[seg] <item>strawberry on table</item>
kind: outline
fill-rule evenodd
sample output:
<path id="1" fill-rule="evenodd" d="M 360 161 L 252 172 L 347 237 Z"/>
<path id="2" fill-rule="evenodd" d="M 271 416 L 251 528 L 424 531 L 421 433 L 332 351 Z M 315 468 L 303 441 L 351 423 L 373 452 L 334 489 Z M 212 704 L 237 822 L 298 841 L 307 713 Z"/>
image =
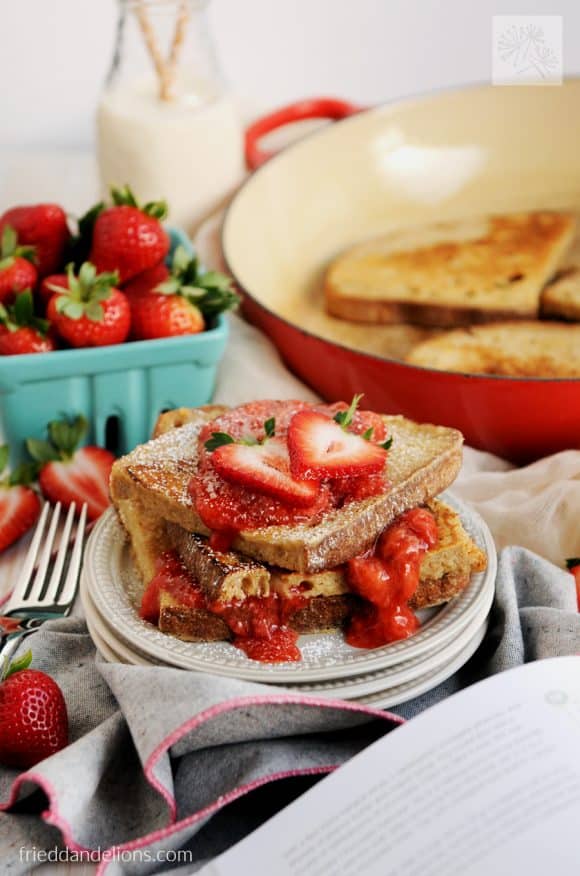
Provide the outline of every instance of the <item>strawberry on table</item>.
<path id="1" fill-rule="evenodd" d="M 65 508 L 75 501 L 79 509 L 83 503 L 87 503 L 87 516 L 89 520 L 96 520 L 109 505 L 109 482 L 110 472 L 115 458 L 113 454 L 104 448 L 93 446 L 77 447 L 87 431 L 88 423 L 84 417 L 79 416 L 71 421 L 52 421 L 47 425 L 49 441 L 28 439 L 26 443 L 28 451 L 34 460 L 40 464 L 39 484 L 43 494 L 48 500 L 55 503 L 60 501 Z"/>
<path id="2" fill-rule="evenodd" d="M 238 305 L 239 298 L 233 290 L 230 278 L 216 271 L 202 271 L 196 257 L 190 255 L 184 247 L 178 246 L 175 251 L 170 268 L 162 264 L 148 270 L 125 285 L 124 290 L 130 300 L 132 319 L 131 336 L 136 340 L 141 340 L 180 335 L 198 333 L 220 313 Z"/>
<path id="3" fill-rule="evenodd" d="M 7 225 L 3 227 L 0 245 L 0 302 L 5 303 L 11 302 L 17 293 L 27 288 L 33 288 L 37 281 L 37 270 L 34 264 L 35 254 L 34 247 L 19 245 L 17 234 L 13 228 Z"/>
<path id="4" fill-rule="evenodd" d="M 50 325 L 48 321 L 37 316 L 34 311 L 34 304 L 32 292 L 28 289 L 18 294 L 13 305 L 9 307 L 0 304 L 0 355 L 13 355 L 50 352 L 55 349 L 54 341 L 50 333 Z"/>
<path id="5" fill-rule="evenodd" d="M 1 445 L 0 450 L 0 475 L 4 475 L 0 481 L 0 551 L 4 550 L 19 539 L 35 524 L 40 512 L 41 505 L 39 497 L 29 485 L 36 475 L 36 466 L 24 464 L 10 474 L 4 474 L 8 462 L 9 450 L 8 445 Z"/>
<path id="6" fill-rule="evenodd" d="M 0 762 L 5 765 L 21 769 L 27 769 L 64 748 L 68 743 L 68 718 L 66 705 L 61 689 L 53 679 L 46 673 L 28 668 L 33 660 L 29 650 L 20 658 L 14 661 L 4 670 L 0 684 Z"/>
<path id="7" fill-rule="evenodd" d="M 97 273 L 95 266 L 88 262 L 83 264 L 76 277 L 72 265 L 68 265 L 66 286 L 52 285 L 54 295 L 49 301 L 46 314 L 60 337 L 75 347 L 95 347 L 121 343 L 126 340 L 130 327 L 130 308 L 126 297 L 116 286 L 119 276 L 115 273 Z"/>
<path id="8" fill-rule="evenodd" d="M 355 396 L 349 410 L 337 412 L 333 418 L 322 412 L 310 409 L 297 412 L 290 422 L 288 430 L 288 445 L 292 475 L 296 477 L 311 479 L 355 477 L 380 473 L 384 470 L 389 442 L 378 444 L 372 441 L 372 427 L 361 436 L 349 430 L 361 396 Z"/>
<path id="9" fill-rule="evenodd" d="M 36 261 L 39 277 L 53 273 L 62 266 L 65 249 L 70 237 L 70 233 L 65 212 L 58 204 L 49 204 L 12 207 L 0 217 L 0 232 L 8 225 L 16 231 L 20 244 L 34 246 L 36 254 Z"/>
<path id="10" fill-rule="evenodd" d="M 96 267 L 98 271 L 118 271 L 122 284 L 132 278 L 162 261 L 168 253 L 170 244 L 168 235 L 160 222 L 167 216 L 167 205 L 163 202 L 150 202 L 140 208 L 129 187 L 125 186 L 121 189 L 111 188 L 113 205 L 98 212 L 92 230 L 92 242 L 89 259 Z"/>
<path id="11" fill-rule="evenodd" d="M 579 612 L 580 610 L 580 557 L 575 558 L 571 558 L 566 560 L 566 564 L 568 569 L 575 579 L 576 586 L 577 602 Z"/>

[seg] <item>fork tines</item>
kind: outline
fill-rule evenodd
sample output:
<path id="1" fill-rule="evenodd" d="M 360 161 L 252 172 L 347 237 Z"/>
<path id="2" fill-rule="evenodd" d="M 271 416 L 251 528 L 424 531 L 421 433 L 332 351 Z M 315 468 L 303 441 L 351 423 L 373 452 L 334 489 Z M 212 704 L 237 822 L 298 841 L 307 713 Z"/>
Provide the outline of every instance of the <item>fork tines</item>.
<path id="1" fill-rule="evenodd" d="M 23 567 L 8 604 L 4 607 L 4 613 L 21 610 L 25 611 L 42 610 L 63 613 L 75 597 L 82 557 L 83 541 L 86 524 L 87 504 L 83 504 L 74 535 L 71 539 L 73 530 L 76 504 L 72 503 L 69 508 L 60 537 L 55 557 L 53 549 L 55 544 L 61 512 L 61 502 L 52 508 L 48 503 L 43 506 Z M 47 582 L 47 574 L 53 557 L 52 572 Z"/>

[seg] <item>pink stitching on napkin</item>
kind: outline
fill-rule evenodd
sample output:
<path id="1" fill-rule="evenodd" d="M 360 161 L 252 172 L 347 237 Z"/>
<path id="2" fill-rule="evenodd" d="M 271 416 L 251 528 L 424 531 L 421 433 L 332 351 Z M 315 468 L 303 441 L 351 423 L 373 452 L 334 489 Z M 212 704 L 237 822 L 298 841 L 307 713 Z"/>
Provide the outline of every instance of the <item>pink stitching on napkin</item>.
<path id="1" fill-rule="evenodd" d="M 160 757 L 187 732 L 218 715 L 240 707 L 252 705 L 287 704 L 298 704 L 358 712 L 399 724 L 405 723 L 404 719 L 392 713 L 345 701 L 288 694 L 271 696 L 242 697 L 218 704 L 189 719 L 165 737 L 154 750 L 145 763 L 144 772 L 147 780 L 166 800 L 170 813 L 170 823 L 166 828 L 160 829 L 130 842 L 110 847 L 105 853 L 137 849 L 164 838 L 217 811 L 238 798 L 267 783 L 288 777 L 328 773 L 336 769 L 338 765 L 305 768 L 270 774 L 238 787 L 220 797 L 210 805 L 177 822 L 176 800 L 154 775 L 152 771 Z M 25 772 L 16 778 L 11 787 L 8 800 L 0 805 L 0 811 L 5 811 L 15 803 L 21 786 L 27 781 L 36 783 L 45 793 L 50 806 L 41 814 L 43 820 L 59 829 L 68 848 L 80 852 L 90 852 L 90 849 L 76 842 L 70 824 L 61 816 L 57 803 L 57 792 L 49 780 L 36 772 Z M 99 865 L 97 876 L 104 874 L 109 862 L 105 860 Z"/>
<path id="2" fill-rule="evenodd" d="M 378 710 L 345 701 L 289 694 L 281 695 L 236 698 L 216 705 L 187 720 L 173 731 L 159 743 L 147 760 L 144 767 L 144 772 L 148 781 L 164 798 L 168 805 L 172 823 L 176 818 L 176 802 L 174 797 L 153 773 L 154 768 L 162 755 L 174 744 L 187 733 L 206 721 L 228 711 L 246 706 L 256 705 L 285 704 L 298 704 L 310 706 L 317 706 L 365 713 L 377 718 L 385 719 L 397 724 L 405 723 L 403 719 L 392 713 Z"/>
<path id="3" fill-rule="evenodd" d="M 61 816 L 56 802 L 57 794 L 52 784 L 42 775 L 32 772 L 25 772 L 16 778 L 11 787 L 8 801 L 0 804 L 0 811 L 9 809 L 16 801 L 21 786 L 26 782 L 35 782 L 44 792 L 49 802 L 49 807 L 41 813 L 42 819 L 47 823 L 53 825 L 59 829 L 67 847 L 74 851 L 83 852 L 91 851 L 88 847 L 78 844 L 72 836 L 72 830 L 68 822 Z"/>
<path id="4" fill-rule="evenodd" d="M 235 800 L 265 784 L 285 778 L 329 773 L 335 770 L 339 765 L 332 765 L 291 770 L 275 773 L 262 777 L 244 785 L 239 786 L 227 794 L 220 797 L 211 804 L 188 817 L 165 828 L 153 832 L 130 842 L 112 847 L 106 850 L 104 855 L 112 857 L 114 853 L 119 853 L 125 851 L 131 851 L 161 840 L 186 827 L 214 813 Z M 96 876 L 102 876 L 111 862 L 105 858 L 98 866 Z"/>

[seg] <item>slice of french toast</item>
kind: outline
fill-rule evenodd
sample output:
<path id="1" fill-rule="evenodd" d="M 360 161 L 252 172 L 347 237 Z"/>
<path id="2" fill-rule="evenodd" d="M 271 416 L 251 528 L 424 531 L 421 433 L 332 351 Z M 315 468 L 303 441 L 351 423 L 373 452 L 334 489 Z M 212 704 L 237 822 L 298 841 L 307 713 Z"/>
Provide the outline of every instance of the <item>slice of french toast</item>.
<path id="1" fill-rule="evenodd" d="M 482 571 L 486 565 L 485 553 L 468 537 L 456 512 L 442 501 L 433 500 L 427 504 L 437 521 L 438 545 L 426 553 L 421 565 L 419 585 L 409 604 L 414 610 L 430 607 L 449 601 L 467 586 L 473 572 Z M 359 601 L 349 588 L 345 567 L 309 574 L 305 574 L 261 566 L 262 572 L 268 575 L 267 581 L 262 577 L 262 597 L 274 593 L 283 598 L 291 598 L 293 592 L 301 594 L 301 605 L 287 617 L 288 626 L 301 634 L 319 632 L 341 627 L 351 616 Z M 220 601 L 244 600 L 247 594 L 257 595 L 259 591 L 255 574 L 259 565 L 233 553 L 222 554 L 212 550 L 204 539 L 171 524 L 167 547 L 176 550 L 182 561 L 201 587 L 209 602 Z M 160 594 L 159 630 L 189 641 L 214 641 L 230 639 L 231 633 L 227 624 L 211 611 L 182 604 L 168 592 L 162 590 Z M 221 580 L 215 574 L 219 568 Z"/>
<path id="2" fill-rule="evenodd" d="M 388 433 L 393 438 L 388 463 L 389 489 L 380 494 L 328 512 L 317 523 L 266 527 L 239 532 L 231 547 L 245 556 L 269 565 L 305 573 L 311 573 L 335 567 L 368 549 L 385 527 L 403 512 L 424 503 L 441 492 L 453 482 L 461 466 L 463 437 L 457 430 L 428 424 L 418 424 L 400 416 L 384 416 Z M 213 406 L 180 413 L 179 420 L 189 420 L 178 428 L 172 428 L 118 460 L 113 466 L 110 485 L 112 501 L 133 543 L 140 572 L 146 581 L 152 576 L 165 523 L 173 523 L 200 536 L 210 534 L 197 513 L 188 489 L 189 483 L 196 470 L 198 436 L 202 427 L 221 413 L 223 409 Z"/>

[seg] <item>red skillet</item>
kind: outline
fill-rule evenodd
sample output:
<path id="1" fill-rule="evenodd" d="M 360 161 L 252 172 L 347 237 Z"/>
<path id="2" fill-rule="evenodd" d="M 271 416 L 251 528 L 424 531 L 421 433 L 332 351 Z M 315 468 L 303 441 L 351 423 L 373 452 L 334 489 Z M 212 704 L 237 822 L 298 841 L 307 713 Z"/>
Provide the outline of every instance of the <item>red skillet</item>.
<path id="1" fill-rule="evenodd" d="M 250 169 L 260 168 L 240 189 L 227 212 L 222 239 L 225 259 L 244 296 L 244 313 L 272 339 L 290 368 L 327 400 L 348 399 L 356 392 L 365 392 L 365 404 L 373 409 L 459 428 L 469 444 L 522 463 L 565 448 L 580 448 L 580 380 L 492 377 L 443 372 L 415 367 L 365 349 L 359 340 L 356 350 L 310 324 L 313 277 L 319 278 L 325 262 L 343 247 L 402 222 L 409 224 L 454 216 L 554 206 L 578 208 L 580 188 L 580 80 L 572 80 L 559 89 L 471 88 L 364 111 L 338 99 L 307 100 L 280 110 L 250 126 L 246 136 L 246 155 Z M 271 158 L 259 145 L 259 139 L 283 124 L 316 117 L 346 120 L 327 126 Z"/>

